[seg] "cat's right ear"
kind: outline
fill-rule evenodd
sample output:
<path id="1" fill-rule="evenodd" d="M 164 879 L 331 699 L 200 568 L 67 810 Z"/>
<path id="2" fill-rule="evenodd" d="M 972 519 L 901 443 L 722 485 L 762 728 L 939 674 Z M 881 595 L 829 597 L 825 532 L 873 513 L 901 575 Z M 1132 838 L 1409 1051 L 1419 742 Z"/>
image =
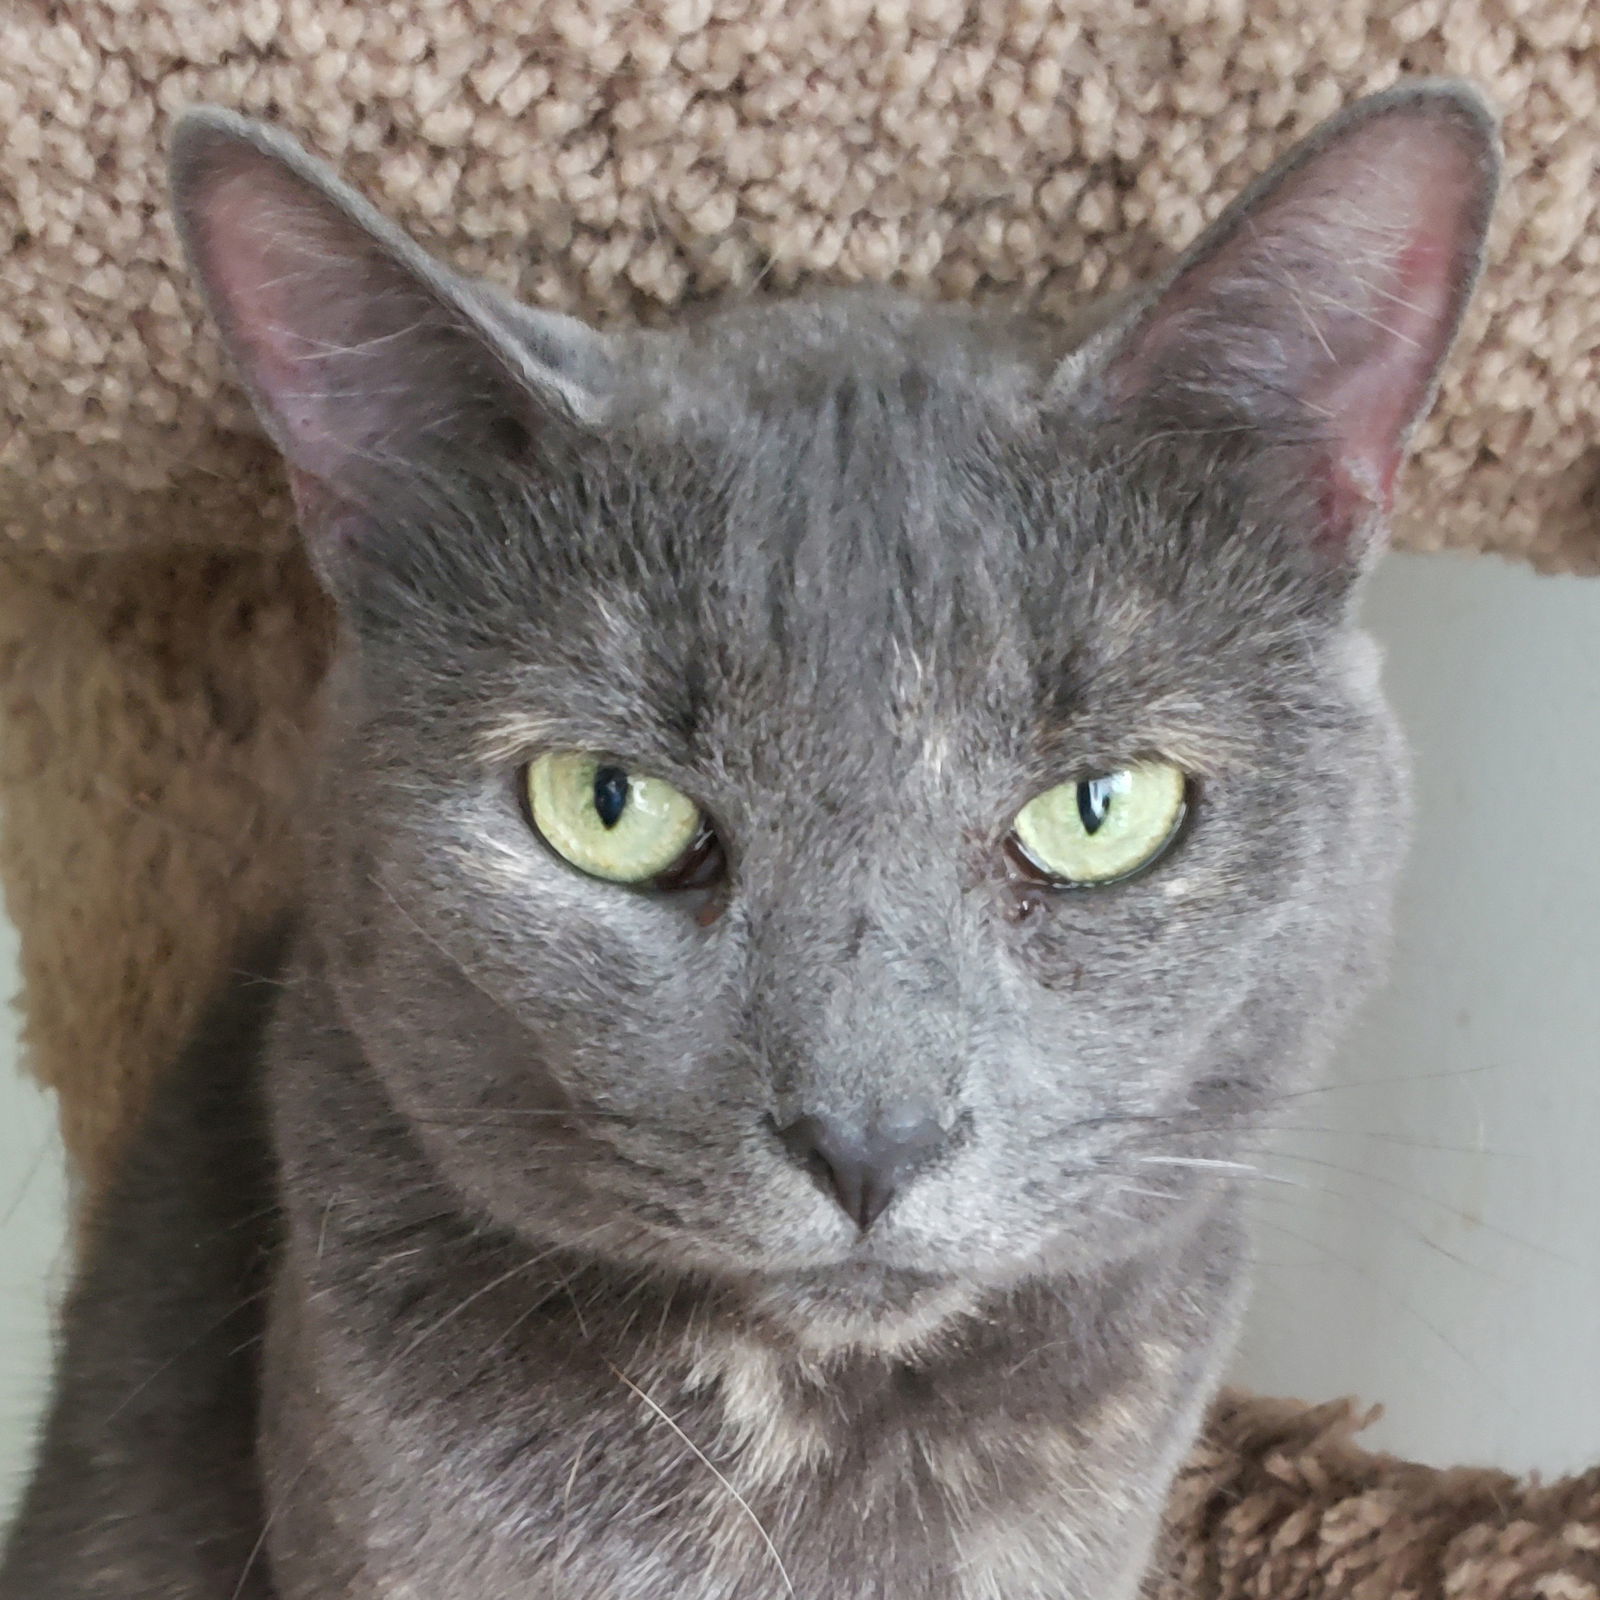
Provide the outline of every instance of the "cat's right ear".
<path id="1" fill-rule="evenodd" d="M 538 429 L 556 417 L 580 423 L 599 420 L 609 362 L 604 336 L 569 317 L 529 311 L 446 270 L 286 135 L 225 111 L 206 107 L 186 114 L 177 125 L 172 150 L 172 193 L 181 236 L 231 357 L 270 436 L 286 458 L 303 521 L 312 507 L 360 506 L 410 463 L 454 461 L 537 445 Z"/>
<path id="2" fill-rule="evenodd" d="M 1172 435 L 1235 434 L 1293 454 L 1292 472 L 1319 502 L 1310 542 L 1338 566 L 1362 561 L 1381 536 L 1396 477 L 1415 425 L 1426 410 L 1480 266 L 1500 165 L 1494 118 L 1475 91 L 1458 83 L 1418 82 L 1357 102 L 1313 133 L 1243 194 L 1177 263 L 1165 282 L 1085 357 L 1099 363 L 1088 379 L 1099 408 L 1128 417 L 1147 432 Z"/>

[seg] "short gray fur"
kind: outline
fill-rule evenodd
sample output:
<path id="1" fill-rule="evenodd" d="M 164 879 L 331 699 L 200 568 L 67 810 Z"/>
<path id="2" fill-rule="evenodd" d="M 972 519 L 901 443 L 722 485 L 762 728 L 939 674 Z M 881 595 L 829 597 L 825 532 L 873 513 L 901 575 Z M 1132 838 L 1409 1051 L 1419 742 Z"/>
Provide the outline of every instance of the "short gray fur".
<path id="1" fill-rule="evenodd" d="M 1492 121 L 1468 89 L 1424 83 L 1352 107 L 1254 187 L 1164 280 L 1077 346 L 1052 328 L 867 291 L 712 310 L 669 332 L 597 333 L 453 278 L 281 136 L 217 111 L 190 115 L 177 134 L 176 202 L 191 256 L 265 424 L 287 456 L 311 554 L 341 608 L 303 909 L 277 954 L 255 955 L 167 1087 L 92 1238 L 68 1312 L 56 1403 L 0 1581 L 5 1600 L 1125 1600 L 1137 1587 L 1164 1494 L 1218 1377 L 1248 1274 L 1244 1194 L 1227 1164 L 1315 1066 L 1377 967 L 1406 808 L 1402 759 L 1353 606 L 1382 534 L 1393 475 L 1474 281 L 1498 165 Z M 515 774 L 541 748 L 597 749 L 677 783 L 713 816 L 730 860 L 724 887 L 658 895 L 582 877 L 540 845 L 518 809 Z M 1148 872 L 1103 890 L 1039 889 L 1009 870 L 1001 843 L 1018 808 L 1040 790 L 1157 754 L 1191 772 L 1195 803 L 1179 844 Z M 863 1233 L 774 1133 L 803 1115 L 860 1123 L 911 1105 L 938 1117 L 952 1138 Z"/>

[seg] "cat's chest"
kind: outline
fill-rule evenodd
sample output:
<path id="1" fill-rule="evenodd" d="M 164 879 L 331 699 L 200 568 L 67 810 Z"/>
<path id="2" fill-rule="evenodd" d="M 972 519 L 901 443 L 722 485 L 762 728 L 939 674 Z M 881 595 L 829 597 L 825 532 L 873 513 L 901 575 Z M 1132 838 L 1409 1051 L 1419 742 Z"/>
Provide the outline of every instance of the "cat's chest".
<path id="1" fill-rule="evenodd" d="M 942 1418 L 887 1404 L 867 1413 L 821 1388 L 807 1396 L 778 1383 L 760 1346 L 731 1339 L 687 1373 L 607 1365 L 609 1382 L 596 1386 L 593 1367 L 551 1367 L 537 1393 L 457 1396 L 446 1420 L 431 1403 L 397 1411 L 334 1408 L 284 1444 L 276 1477 L 290 1487 L 273 1538 L 293 1547 L 297 1525 L 327 1520 L 329 1505 L 296 1503 L 294 1480 L 339 1485 L 341 1537 L 359 1544 L 361 1577 L 345 1589 L 351 1600 L 513 1600 L 1053 1600 L 1089 1593 L 1116 1600 L 1123 1585 L 1116 1554 L 1137 1545 L 1147 1510 L 1118 1490 L 1133 1462 L 1105 1454 L 1112 1427 L 1087 1444 L 1080 1423 L 1044 1414 L 1023 1424 L 969 1408 Z M 314 1600 L 310 1586 L 286 1592 L 282 1600 Z"/>
<path id="2" fill-rule="evenodd" d="M 881 1474 L 803 1473 L 763 1490 L 749 1485 L 747 1473 L 714 1467 L 690 1451 L 662 1472 L 636 1473 L 601 1450 L 591 1470 L 579 1460 L 574 1443 L 568 1477 L 556 1490 L 553 1470 L 519 1511 L 468 1478 L 422 1503 L 383 1496 L 363 1536 L 365 1585 L 349 1589 L 350 1600 L 510 1600 L 862 1600 L 1068 1600 L 1089 1592 L 1101 1600 L 1120 1600 L 1110 1549 L 1082 1537 L 1082 1495 L 1060 1491 L 1012 1503 L 992 1481 L 980 1490 L 977 1480 L 994 1462 L 958 1459 L 947 1449 L 940 1464 L 880 1463 Z M 1127 1546 L 1130 1532 L 1115 1514 L 1096 1519 L 1098 1531 Z M 959 1502 L 932 1477 L 942 1470 L 967 1476 Z M 883 1475 L 902 1479 L 887 1493 Z"/>

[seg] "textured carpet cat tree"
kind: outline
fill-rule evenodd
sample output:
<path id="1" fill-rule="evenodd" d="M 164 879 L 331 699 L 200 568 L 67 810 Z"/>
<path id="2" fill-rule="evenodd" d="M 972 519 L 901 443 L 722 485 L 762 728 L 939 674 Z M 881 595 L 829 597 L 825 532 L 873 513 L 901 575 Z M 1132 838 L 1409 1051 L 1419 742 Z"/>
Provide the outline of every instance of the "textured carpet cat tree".
<path id="1" fill-rule="evenodd" d="M 1410 548 L 1498 551 L 1548 570 L 1600 572 L 1600 20 L 1591 0 L 1427 0 L 1372 7 L 1279 0 L 1152 0 L 1118 7 L 1075 0 L 344 0 L 14 0 L 0 18 L 0 874 L 22 938 L 31 1067 L 54 1088 L 88 1203 L 149 1081 L 190 1025 L 235 936 L 284 901 L 295 879 L 293 811 L 327 638 L 327 613 L 293 546 L 281 479 L 233 390 L 181 269 L 162 194 L 162 146 L 172 110 L 205 99 L 282 120 L 445 256 L 543 303 L 598 317 L 658 317 L 687 300 L 754 287 L 890 279 L 946 296 L 1005 296 L 1060 310 L 1142 275 L 1292 138 L 1345 100 L 1409 72 L 1473 76 L 1507 112 L 1508 188 L 1487 281 L 1408 483 L 1399 539 Z M 1361 1451 L 1350 1409 L 1226 1397 L 1173 1496 L 1160 1599 L 1600 1600 L 1600 1472 L 1544 1487 L 1477 1470 L 1435 1471 Z"/>

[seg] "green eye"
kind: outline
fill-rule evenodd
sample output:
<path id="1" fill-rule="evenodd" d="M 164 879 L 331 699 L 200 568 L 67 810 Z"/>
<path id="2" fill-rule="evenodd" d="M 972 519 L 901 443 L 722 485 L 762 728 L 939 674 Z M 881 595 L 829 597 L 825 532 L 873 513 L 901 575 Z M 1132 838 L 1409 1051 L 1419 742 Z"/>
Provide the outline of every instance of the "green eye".
<path id="1" fill-rule="evenodd" d="M 1162 762 L 1144 762 L 1087 781 L 1058 785 L 1023 806 L 1015 819 L 1013 839 L 1029 863 L 1042 874 L 1063 884 L 1086 886 L 1105 884 L 1129 875 L 1156 859 L 1174 839 L 1185 813 L 1186 778 L 1178 768 Z"/>
<path id="2" fill-rule="evenodd" d="M 693 801 L 663 780 L 640 776 L 602 758 L 581 753 L 559 752 L 538 756 L 526 770 L 527 802 L 533 823 L 550 848 L 580 870 L 598 878 L 626 884 L 643 883 L 661 876 L 680 862 L 705 832 L 703 815 Z"/>

